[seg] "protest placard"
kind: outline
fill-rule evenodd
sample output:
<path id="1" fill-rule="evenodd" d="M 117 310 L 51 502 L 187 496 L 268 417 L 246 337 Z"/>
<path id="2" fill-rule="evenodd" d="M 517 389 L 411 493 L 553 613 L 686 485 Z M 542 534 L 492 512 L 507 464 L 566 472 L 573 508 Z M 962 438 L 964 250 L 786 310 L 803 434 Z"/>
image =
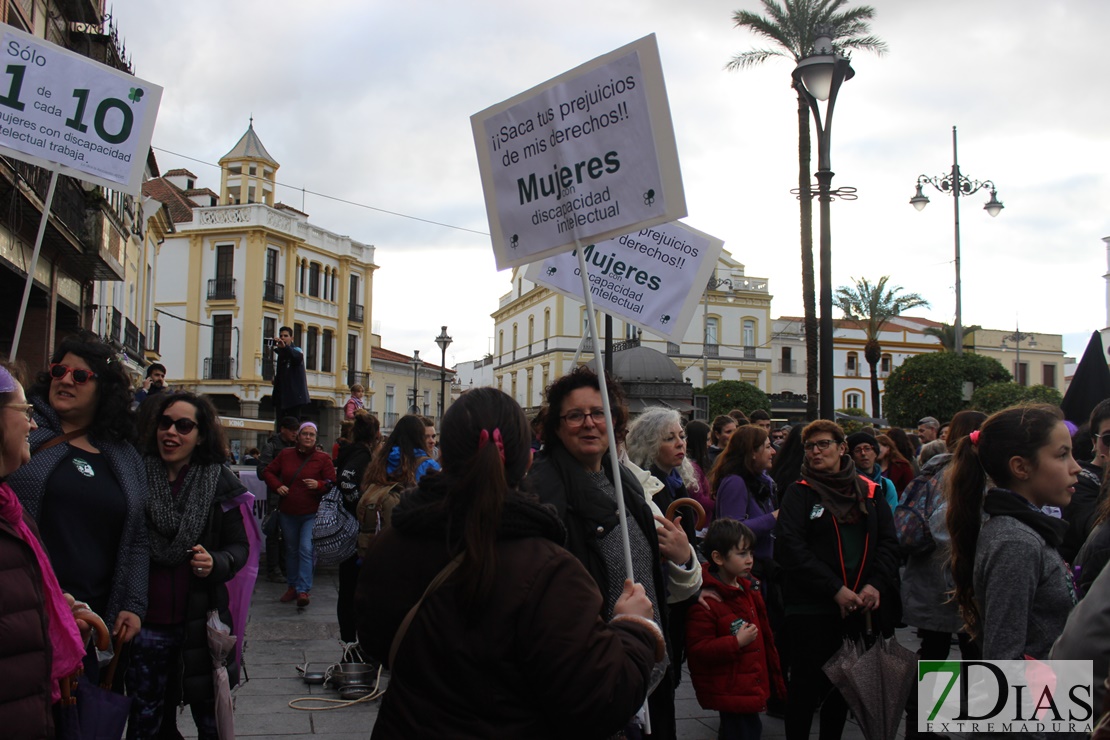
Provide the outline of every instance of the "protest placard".
<path id="1" fill-rule="evenodd" d="M 139 195 L 162 88 L 9 26 L 4 26 L 0 43 L 0 146 L 4 154 L 87 181 Z"/>
<path id="2" fill-rule="evenodd" d="M 647 228 L 609 240 L 583 246 L 589 273 L 590 292 L 596 309 L 622 319 L 669 340 L 681 341 L 723 248 L 722 240 L 681 223 L 676 222 Z M 529 266 L 525 274 L 526 279 L 578 300 L 583 300 L 584 294 L 576 251 L 560 254 Z"/>
<path id="3" fill-rule="evenodd" d="M 653 34 L 595 59 L 471 117 L 496 263 L 498 270 L 533 262 L 582 245 L 684 217 L 686 209 L 676 147 L 657 44 Z"/>

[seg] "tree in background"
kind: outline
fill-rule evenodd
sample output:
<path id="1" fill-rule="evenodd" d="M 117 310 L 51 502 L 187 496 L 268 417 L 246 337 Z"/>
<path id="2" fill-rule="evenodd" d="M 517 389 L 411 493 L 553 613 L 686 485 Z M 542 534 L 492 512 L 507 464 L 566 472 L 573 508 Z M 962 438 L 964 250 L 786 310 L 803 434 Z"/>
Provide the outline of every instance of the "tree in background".
<path id="1" fill-rule="evenodd" d="M 955 352 L 955 328 L 953 324 L 941 323 L 939 327 L 927 327 L 923 329 L 923 334 L 935 337 L 939 340 L 943 351 Z M 973 333 L 982 329 L 980 325 L 975 324 L 968 326 L 963 326 L 962 329 L 964 344 L 964 348 L 970 346 L 968 341 Z"/>
<path id="2" fill-rule="evenodd" d="M 777 48 L 749 50 L 735 55 L 726 66 L 729 71 L 742 70 L 759 65 L 773 57 L 785 57 L 797 62 L 811 53 L 818 28 L 828 30 L 838 51 L 861 49 L 882 55 L 887 49 L 885 42 L 870 33 L 869 22 L 876 12 L 870 5 L 846 9 L 847 0 L 784 0 L 781 4 L 773 0 L 759 0 L 765 15 L 743 10 L 734 11 L 732 18 L 735 27 L 745 29 L 772 42 Z M 807 366 L 807 418 L 818 418 L 818 335 L 813 254 L 810 116 L 805 96 L 798 82 L 795 86 L 798 105 L 798 168 L 802 279 Z"/>
<path id="3" fill-rule="evenodd" d="M 998 382 L 976 388 L 971 399 L 971 408 L 990 414 L 1012 406 L 1021 404 L 1044 403 L 1059 406 L 1062 401 L 1062 395 L 1054 388 L 1044 385 L 1022 386 L 1012 382 Z"/>
<path id="4" fill-rule="evenodd" d="M 928 302 L 917 293 L 904 294 L 900 286 L 886 287 L 890 276 L 883 276 L 874 285 L 865 278 L 855 280 L 855 286 L 842 286 L 836 289 L 833 298 L 834 305 L 844 312 L 845 318 L 854 322 L 864 332 L 866 339 L 864 355 L 870 369 L 870 379 L 872 414 L 873 418 L 881 418 L 881 403 L 878 379 L 878 364 L 881 359 L 882 350 L 879 338 L 884 326 L 890 319 L 916 307 L 929 306 Z"/>
<path id="5" fill-rule="evenodd" d="M 969 407 L 969 399 L 965 400 L 964 385 L 967 381 L 977 388 L 993 383 L 1011 381 L 1013 376 L 996 360 L 985 356 L 967 353 L 937 352 L 910 357 L 895 369 L 885 382 L 884 402 L 888 421 L 894 426 L 910 427 L 916 425 L 918 420 L 926 416 L 932 416 L 942 421 L 950 419 L 956 412 Z"/>
<path id="6" fill-rule="evenodd" d="M 766 393 L 750 383 L 732 380 L 725 380 L 710 384 L 706 389 L 695 389 L 695 393 L 708 396 L 709 402 L 709 419 L 725 414 L 734 409 L 740 409 L 747 415 L 756 409 L 771 410 L 770 401 Z"/>

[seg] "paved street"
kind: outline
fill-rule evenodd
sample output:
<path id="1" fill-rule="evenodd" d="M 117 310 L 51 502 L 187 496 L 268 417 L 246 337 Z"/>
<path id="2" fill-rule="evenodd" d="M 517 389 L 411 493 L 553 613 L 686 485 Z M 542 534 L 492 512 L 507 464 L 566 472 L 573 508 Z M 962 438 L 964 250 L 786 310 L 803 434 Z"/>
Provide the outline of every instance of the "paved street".
<path id="1" fill-rule="evenodd" d="M 300 697 L 339 698 L 335 691 L 318 686 L 306 686 L 295 668 L 308 662 L 311 669 L 322 670 L 342 657 L 335 614 L 338 581 L 334 572 L 317 574 L 311 605 L 304 610 L 277 601 L 286 586 L 262 581 L 257 584 L 247 632 L 246 669 L 249 680 L 235 691 L 235 716 L 237 737 L 258 737 L 308 738 L 322 735 L 339 740 L 369 737 L 379 706 L 377 701 L 324 711 L 300 711 L 289 707 L 289 702 Z M 684 740 L 712 740 L 716 737 L 717 713 L 698 706 L 689 678 L 685 675 L 677 694 L 678 737 Z M 767 738 L 784 737 L 782 720 L 765 717 L 763 735 Z M 177 722 L 185 737 L 196 737 L 187 709 Z M 910 630 L 901 630 L 898 635 L 903 644 L 915 650 L 917 642 Z M 863 737 L 850 720 L 843 737 L 850 740 Z M 383 685 L 387 684 L 387 674 L 383 673 Z"/>

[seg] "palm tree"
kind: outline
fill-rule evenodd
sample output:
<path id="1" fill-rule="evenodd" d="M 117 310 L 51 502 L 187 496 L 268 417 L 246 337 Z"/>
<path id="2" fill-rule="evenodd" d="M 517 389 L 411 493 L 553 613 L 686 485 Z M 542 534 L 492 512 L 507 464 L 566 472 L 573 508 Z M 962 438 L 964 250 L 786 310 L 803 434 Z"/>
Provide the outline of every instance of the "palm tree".
<path id="1" fill-rule="evenodd" d="M 881 54 L 887 50 L 885 42 L 870 33 L 869 22 L 876 11 L 870 6 L 843 9 L 848 0 L 782 0 L 781 4 L 773 0 L 759 0 L 767 17 L 745 10 L 734 11 L 732 18 L 736 27 L 744 28 L 776 44 L 778 48 L 749 50 L 735 55 L 725 68 L 731 71 L 747 69 L 758 65 L 773 57 L 793 58 L 795 64 L 810 53 L 819 27 L 831 33 L 832 39 L 838 50 L 861 49 Z M 805 96 L 798 82 L 795 86 L 798 104 L 798 163 L 802 280 L 807 367 L 807 418 L 816 419 L 818 414 L 818 325 L 816 313 L 812 221 L 810 114 Z"/>
<path id="2" fill-rule="evenodd" d="M 855 280 L 855 287 L 841 286 L 833 293 L 834 304 L 844 312 L 845 318 L 856 323 L 866 335 L 865 358 L 870 368 L 872 414 L 874 418 L 881 418 L 881 409 L 877 369 L 882 353 L 879 337 L 884 326 L 889 319 L 915 307 L 927 307 L 929 302 L 916 293 L 902 294 L 903 288 L 899 286 L 887 288 L 888 276 L 884 276 L 872 285 L 866 278 Z"/>
<path id="3" fill-rule="evenodd" d="M 923 331 L 924 334 L 935 337 L 939 340 L 943 351 L 954 352 L 956 346 L 955 333 L 955 329 L 953 325 L 941 323 L 939 327 L 926 327 Z M 968 340 L 974 332 L 982 329 L 981 325 L 974 324 L 974 325 L 961 327 L 964 341 L 964 347 L 968 347 Z"/>

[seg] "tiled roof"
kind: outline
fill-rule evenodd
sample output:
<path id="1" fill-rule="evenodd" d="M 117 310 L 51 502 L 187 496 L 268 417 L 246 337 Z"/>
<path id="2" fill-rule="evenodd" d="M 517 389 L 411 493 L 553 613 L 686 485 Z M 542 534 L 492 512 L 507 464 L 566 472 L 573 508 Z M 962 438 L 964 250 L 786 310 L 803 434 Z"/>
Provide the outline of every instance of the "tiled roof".
<path id="1" fill-rule="evenodd" d="M 371 360 L 375 359 L 405 364 L 411 363 L 412 357 L 407 355 L 380 347 L 371 347 Z M 430 362 L 422 361 L 421 367 L 433 370 L 439 370 L 441 366 Z M 450 368 L 445 368 L 446 372 L 451 373 L 455 372 Z"/>
<path id="2" fill-rule="evenodd" d="M 183 191 L 163 177 L 150 180 L 144 183 L 142 190 L 144 196 L 152 197 L 166 205 L 169 211 L 173 223 L 185 223 L 193 221 L 192 211 L 196 206 L 188 199 Z"/>
<path id="3" fill-rule="evenodd" d="M 927 318 L 907 316 L 892 317 L 884 327 L 884 331 L 897 331 L 902 330 L 919 333 L 923 333 L 923 329 L 930 327 L 941 327 L 941 323 Z M 833 321 L 835 328 L 856 329 L 860 327 L 852 320 L 838 318 Z M 780 316 L 774 321 L 804 322 L 804 317 L 798 316 Z"/>
<path id="4" fill-rule="evenodd" d="M 191 177 L 195 179 L 197 176 L 189 170 L 181 168 L 176 168 L 178 169 L 173 169 L 165 173 L 163 177 L 180 176 L 184 176 Z"/>
<path id="5" fill-rule="evenodd" d="M 220 159 L 220 163 L 230 159 L 257 159 L 265 161 L 277 167 L 278 163 L 269 154 L 254 131 L 252 122 L 246 131 L 234 147 Z"/>
<path id="6" fill-rule="evenodd" d="M 289 205 L 282 202 L 277 202 L 274 207 L 277 210 L 286 210 L 307 217 L 310 215 Z"/>

